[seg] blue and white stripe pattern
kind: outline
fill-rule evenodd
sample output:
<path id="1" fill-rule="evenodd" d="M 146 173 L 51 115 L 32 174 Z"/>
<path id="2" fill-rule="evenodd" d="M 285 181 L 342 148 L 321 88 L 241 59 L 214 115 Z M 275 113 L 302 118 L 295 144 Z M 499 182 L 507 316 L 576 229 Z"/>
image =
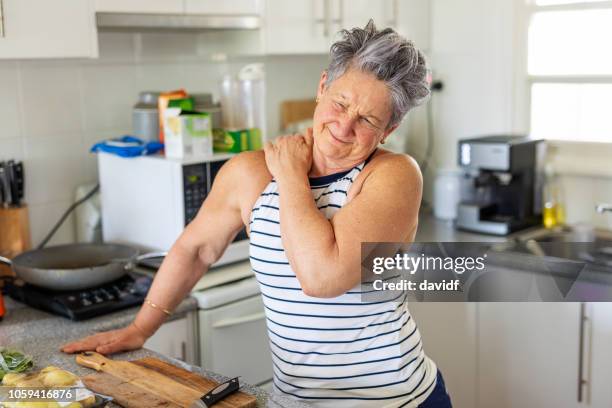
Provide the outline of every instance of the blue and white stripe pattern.
<path id="1" fill-rule="evenodd" d="M 276 182 L 272 180 L 255 203 L 251 216 L 250 257 L 252 267 L 260 285 L 265 307 L 274 369 L 275 392 L 302 399 L 314 407 L 416 407 L 423 402 L 435 386 L 437 368 L 424 352 L 419 331 L 409 312 L 404 295 L 396 301 L 361 302 L 361 285 L 336 298 L 313 298 L 304 294 L 285 254 L 281 239 L 279 211 L 279 195 Z M 345 203 L 350 186 L 368 161 L 346 172 L 310 179 L 311 189 L 316 204 L 329 220 Z"/>

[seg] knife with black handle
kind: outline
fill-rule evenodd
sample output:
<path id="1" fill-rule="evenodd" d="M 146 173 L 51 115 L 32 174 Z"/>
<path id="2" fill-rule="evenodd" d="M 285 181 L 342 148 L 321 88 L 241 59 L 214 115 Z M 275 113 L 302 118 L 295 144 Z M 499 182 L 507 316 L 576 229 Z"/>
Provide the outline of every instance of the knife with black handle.
<path id="1" fill-rule="evenodd" d="M 12 162 L 11 172 L 12 178 L 11 178 L 13 198 L 13 205 L 20 206 L 24 195 L 24 177 L 23 162 Z"/>
<path id="2" fill-rule="evenodd" d="M 0 162 L 0 182 L 2 185 L 2 205 L 5 207 L 10 205 L 12 201 L 11 191 L 10 186 L 10 177 L 8 169 L 8 164 L 5 162 Z"/>
<path id="3" fill-rule="evenodd" d="M 190 408 L 209 408 L 229 395 L 239 390 L 240 387 L 239 382 L 239 377 L 236 377 L 221 384 L 216 387 L 203 396 L 198 400 L 194 401 L 190 406 Z"/>
<path id="4" fill-rule="evenodd" d="M 17 170 L 17 166 L 14 160 L 9 160 L 7 164 L 10 193 L 11 198 L 9 204 L 10 206 L 17 207 L 20 205 L 19 194 L 18 179 Z"/>

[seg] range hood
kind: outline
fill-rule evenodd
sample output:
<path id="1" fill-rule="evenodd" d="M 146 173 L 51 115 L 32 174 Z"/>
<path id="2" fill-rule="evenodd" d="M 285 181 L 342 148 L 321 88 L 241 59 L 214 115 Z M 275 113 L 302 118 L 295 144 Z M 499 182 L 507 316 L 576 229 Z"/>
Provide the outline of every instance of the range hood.
<path id="1" fill-rule="evenodd" d="M 97 28 L 104 29 L 137 30 L 146 29 L 195 30 L 252 30 L 260 28 L 261 22 L 259 15 L 220 15 L 194 14 L 190 15 L 182 14 L 154 14 L 102 12 L 96 12 Z"/>

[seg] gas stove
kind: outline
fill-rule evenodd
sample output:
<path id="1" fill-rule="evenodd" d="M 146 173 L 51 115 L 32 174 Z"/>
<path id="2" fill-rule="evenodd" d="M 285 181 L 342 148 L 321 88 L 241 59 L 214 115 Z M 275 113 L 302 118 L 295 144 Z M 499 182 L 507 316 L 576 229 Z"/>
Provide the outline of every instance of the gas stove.
<path id="1" fill-rule="evenodd" d="M 56 291 L 18 282 L 7 283 L 6 288 L 7 294 L 16 300 L 35 308 L 68 318 L 74 321 L 83 320 L 113 312 L 143 303 L 152 282 L 152 277 L 138 274 L 128 274 L 112 282 L 94 288 L 68 291 Z"/>

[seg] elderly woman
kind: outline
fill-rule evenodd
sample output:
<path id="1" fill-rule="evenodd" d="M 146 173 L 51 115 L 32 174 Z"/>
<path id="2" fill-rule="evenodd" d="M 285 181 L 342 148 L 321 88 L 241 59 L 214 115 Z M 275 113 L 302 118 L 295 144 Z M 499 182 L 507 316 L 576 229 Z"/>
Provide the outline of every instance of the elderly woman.
<path id="1" fill-rule="evenodd" d="M 275 391 L 305 401 L 317 407 L 451 407 L 443 382 L 434 362 L 425 355 L 420 335 L 404 301 L 366 302 L 361 300 L 360 245 L 366 241 L 409 242 L 415 237 L 422 186 L 420 169 L 408 155 L 391 153 L 379 147 L 396 128 L 406 113 L 429 95 L 424 56 L 390 28 L 378 32 L 371 20 L 365 28 L 343 31 L 343 38 L 331 47 L 331 63 L 320 79 L 313 128 L 303 135 L 283 136 L 266 145 L 263 151 L 241 153 L 224 165 L 199 213 L 174 244 L 156 276 L 147 298 L 156 305 L 144 304 L 133 323 L 124 329 L 103 333 L 63 346 L 65 353 L 92 349 L 104 354 L 140 347 L 158 328 L 166 317 L 162 309 L 173 309 L 215 261 L 219 259 L 236 234 L 245 226 L 250 238 L 250 260 L 264 299 L 274 371 Z"/>

